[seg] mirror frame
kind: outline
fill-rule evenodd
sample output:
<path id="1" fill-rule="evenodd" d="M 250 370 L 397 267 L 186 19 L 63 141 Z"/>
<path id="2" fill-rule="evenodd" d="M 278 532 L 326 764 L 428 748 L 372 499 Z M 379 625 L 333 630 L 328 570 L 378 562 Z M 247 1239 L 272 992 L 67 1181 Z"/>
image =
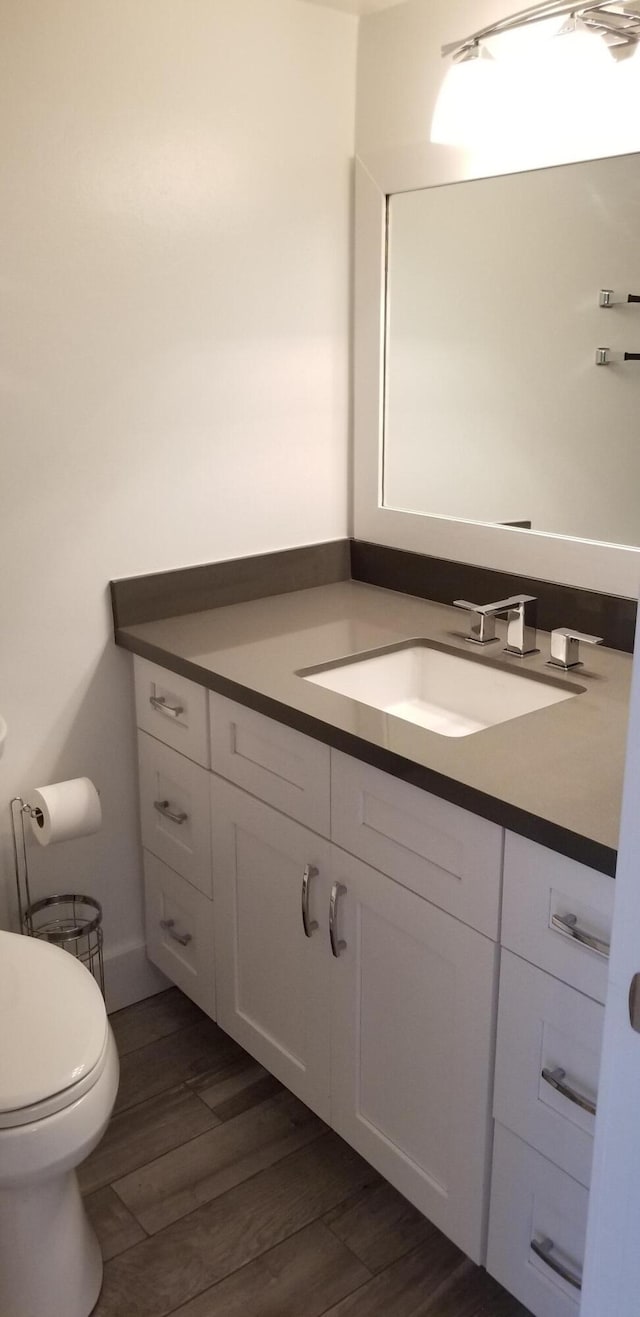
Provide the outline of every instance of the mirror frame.
<path id="1" fill-rule="evenodd" d="M 393 193 L 427 188 L 479 176 L 465 169 L 463 153 L 447 150 L 441 155 L 428 144 L 381 154 L 370 160 L 355 158 L 355 212 L 353 517 L 352 532 L 356 538 L 436 557 L 636 599 L 640 588 L 640 548 L 579 539 L 562 535 L 394 509 L 383 505 L 383 472 L 387 227 L 387 197 Z"/>

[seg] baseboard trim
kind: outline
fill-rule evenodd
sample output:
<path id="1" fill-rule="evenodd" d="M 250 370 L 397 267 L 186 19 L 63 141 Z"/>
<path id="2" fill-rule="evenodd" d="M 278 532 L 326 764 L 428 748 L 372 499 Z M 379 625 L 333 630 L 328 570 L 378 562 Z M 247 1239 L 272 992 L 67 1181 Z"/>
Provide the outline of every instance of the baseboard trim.
<path id="1" fill-rule="evenodd" d="M 108 1013 L 112 1013 L 145 998 L 165 990 L 171 986 L 170 982 L 147 958 L 144 942 L 133 946 L 119 947 L 106 953 L 104 959 L 105 983 L 105 994 Z"/>

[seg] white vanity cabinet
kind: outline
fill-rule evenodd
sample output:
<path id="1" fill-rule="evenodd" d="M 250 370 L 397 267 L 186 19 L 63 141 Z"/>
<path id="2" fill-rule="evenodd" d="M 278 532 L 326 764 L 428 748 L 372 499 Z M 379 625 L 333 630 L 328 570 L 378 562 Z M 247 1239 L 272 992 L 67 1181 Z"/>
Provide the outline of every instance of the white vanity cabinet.
<path id="1" fill-rule="evenodd" d="M 475 1261 L 483 1264 L 538 1317 L 577 1317 L 587 1204 L 613 896 L 612 880 L 469 813 L 245 707 L 135 658 L 148 956 L 232 1036 L 333 1127 Z"/>

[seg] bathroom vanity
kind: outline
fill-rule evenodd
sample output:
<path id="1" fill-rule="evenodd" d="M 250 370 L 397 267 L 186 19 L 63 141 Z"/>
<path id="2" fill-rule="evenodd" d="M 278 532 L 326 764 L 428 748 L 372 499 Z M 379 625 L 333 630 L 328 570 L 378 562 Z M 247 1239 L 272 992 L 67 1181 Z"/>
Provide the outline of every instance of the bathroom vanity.
<path id="1" fill-rule="evenodd" d="M 578 1311 L 610 930 L 630 658 L 610 648 L 588 653 L 584 667 L 565 676 L 546 668 L 548 636 L 540 636 L 541 653 L 519 661 L 498 651 L 478 658 L 464 642 L 465 619 L 454 609 L 351 580 L 152 621 L 117 625 L 117 641 L 134 652 L 148 955 L 155 963 L 245 1048 L 332 1126 L 475 1261 L 482 1264 L 539 1317 L 574 1317 Z M 307 679 L 348 656 L 397 650 L 418 639 L 469 664 L 527 677 L 556 692 L 557 702 L 466 735 L 441 735 Z"/>

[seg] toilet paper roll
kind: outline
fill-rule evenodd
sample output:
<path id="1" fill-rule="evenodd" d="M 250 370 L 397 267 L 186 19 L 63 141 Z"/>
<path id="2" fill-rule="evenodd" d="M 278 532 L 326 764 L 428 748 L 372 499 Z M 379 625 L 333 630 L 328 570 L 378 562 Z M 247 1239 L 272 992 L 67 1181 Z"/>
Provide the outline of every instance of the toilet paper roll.
<path id="1" fill-rule="evenodd" d="M 30 802 L 34 811 L 31 821 L 33 833 L 42 847 L 57 842 L 81 837 L 95 832 L 101 827 L 102 817 L 99 795 L 90 779 L 83 777 L 41 787 L 30 792 Z"/>

